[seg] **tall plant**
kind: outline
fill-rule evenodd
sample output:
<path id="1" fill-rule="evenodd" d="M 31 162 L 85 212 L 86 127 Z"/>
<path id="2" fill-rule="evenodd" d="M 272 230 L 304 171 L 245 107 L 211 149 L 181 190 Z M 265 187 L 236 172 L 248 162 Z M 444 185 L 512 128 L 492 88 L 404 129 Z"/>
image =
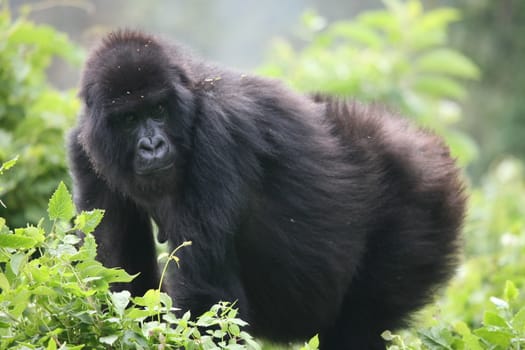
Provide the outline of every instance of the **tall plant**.
<path id="1" fill-rule="evenodd" d="M 476 146 L 468 136 L 450 128 L 461 119 L 462 113 L 459 103 L 466 97 L 465 81 L 479 78 L 480 72 L 471 60 L 449 46 L 447 32 L 449 25 L 460 18 L 458 11 L 452 8 L 439 8 L 425 12 L 420 0 L 384 0 L 385 9 L 365 12 L 353 19 L 327 24 L 323 18 L 311 11 L 305 13 L 303 17 L 302 37 L 306 40 L 304 47 L 298 49 L 285 39 L 276 40 L 267 64 L 260 68 L 260 72 L 266 75 L 285 79 L 298 89 L 305 91 L 319 91 L 366 101 L 384 103 L 391 108 L 419 121 L 444 135 L 455 153 L 464 164 L 470 161 L 476 156 Z"/>

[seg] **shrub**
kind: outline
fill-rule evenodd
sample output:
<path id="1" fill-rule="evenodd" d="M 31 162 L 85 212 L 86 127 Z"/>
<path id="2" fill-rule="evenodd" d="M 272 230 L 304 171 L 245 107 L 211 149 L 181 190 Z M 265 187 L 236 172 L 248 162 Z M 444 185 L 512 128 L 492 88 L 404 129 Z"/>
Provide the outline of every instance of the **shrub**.
<path id="1" fill-rule="evenodd" d="M 445 136 L 453 151 L 464 165 L 475 159 L 477 149 L 470 137 L 451 127 L 462 118 L 460 103 L 467 95 L 464 82 L 480 78 L 480 71 L 471 60 L 449 46 L 447 32 L 449 25 L 460 18 L 458 11 L 452 8 L 439 8 L 425 12 L 420 0 L 384 0 L 386 9 L 365 12 L 351 20 L 340 21 L 327 25 L 325 20 L 314 12 L 306 12 L 303 17 L 302 36 L 306 43 L 302 49 L 296 49 L 285 39 L 276 40 L 268 62 L 258 70 L 265 75 L 285 79 L 293 86 L 304 91 L 319 91 L 331 94 L 346 96 L 369 102 L 381 102 L 435 130 Z"/>
<path id="2" fill-rule="evenodd" d="M 64 131 L 71 126 L 79 105 L 74 91 L 60 92 L 53 88 L 47 81 L 46 70 L 54 58 L 60 58 L 72 63 L 79 63 L 82 59 L 82 52 L 67 39 L 65 35 L 48 26 L 33 24 L 23 16 L 12 20 L 7 4 L 0 6 L 0 163 L 5 161 L 14 154 L 19 154 L 19 165 L 3 178 L 4 184 L 0 195 L 9 206 L 1 212 L 11 223 L 19 226 L 29 222 L 36 223 L 43 215 L 46 202 L 59 180 L 69 181 L 65 159 Z"/>
<path id="3" fill-rule="evenodd" d="M 45 233 L 42 219 L 38 225 L 11 230 L 6 226 L 5 219 L 0 219 L 0 349 L 105 349 L 109 348 L 132 349 L 259 349 L 258 345 L 249 334 L 240 329 L 247 323 L 237 318 L 237 309 L 226 303 L 219 303 L 194 321 L 190 320 L 189 311 L 179 318 L 175 316 L 171 298 L 159 290 L 150 290 L 142 297 L 131 297 L 129 291 L 111 292 L 110 285 L 117 282 L 129 282 L 134 278 L 119 268 L 106 268 L 96 260 L 96 244 L 92 233 L 104 214 L 100 209 L 76 215 L 73 203 L 65 185 L 61 182 L 49 202 L 48 211 L 52 229 Z M 77 230 L 85 234 L 83 241 L 75 234 Z M 74 225 L 68 224 L 72 220 Z"/>

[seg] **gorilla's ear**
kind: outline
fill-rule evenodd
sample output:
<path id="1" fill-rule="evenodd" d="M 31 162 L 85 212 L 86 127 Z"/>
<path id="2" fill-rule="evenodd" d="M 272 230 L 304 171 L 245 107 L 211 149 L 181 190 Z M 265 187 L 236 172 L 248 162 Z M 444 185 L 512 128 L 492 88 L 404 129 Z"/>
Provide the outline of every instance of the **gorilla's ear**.
<path id="1" fill-rule="evenodd" d="M 87 85 L 86 83 L 80 90 L 78 94 L 78 97 L 83 101 L 84 101 L 87 107 L 90 108 L 92 107 L 93 101 L 91 90 L 92 90 L 92 85 Z"/>

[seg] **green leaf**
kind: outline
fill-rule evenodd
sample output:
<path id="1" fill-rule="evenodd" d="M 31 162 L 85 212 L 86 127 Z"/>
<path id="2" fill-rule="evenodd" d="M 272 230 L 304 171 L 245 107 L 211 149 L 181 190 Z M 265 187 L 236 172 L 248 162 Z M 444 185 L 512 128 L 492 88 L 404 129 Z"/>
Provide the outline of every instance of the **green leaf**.
<path id="1" fill-rule="evenodd" d="M 232 335 L 236 337 L 238 337 L 239 336 L 241 331 L 239 326 L 235 324 L 230 324 L 228 328 L 228 332 Z"/>
<path id="2" fill-rule="evenodd" d="M 111 346 L 117 339 L 118 341 L 118 335 L 110 335 L 108 336 L 100 337 L 99 340 L 101 343 L 110 345 Z"/>
<path id="3" fill-rule="evenodd" d="M 41 227 L 29 226 L 25 228 L 24 228 L 22 234 L 27 237 L 34 239 L 37 244 L 42 244 L 45 240 L 45 233 L 44 231 Z"/>
<path id="4" fill-rule="evenodd" d="M 133 299 L 134 303 L 137 305 L 146 307 L 152 309 L 160 306 L 160 291 L 156 289 L 150 289 L 145 293 L 143 297 L 137 297 Z"/>
<path id="5" fill-rule="evenodd" d="M 395 337 L 390 330 L 388 330 L 384 331 L 381 335 L 381 336 L 384 340 L 391 341 L 395 338 Z"/>
<path id="6" fill-rule="evenodd" d="M 120 316 L 123 316 L 125 310 L 128 305 L 129 304 L 131 295 L 129 291 L 125 290 L 124 291 L 111 293 L 110 296 L 115 312 Z"/>
<path id="7" fill-rule="evenodd" d="M 53 289 L 46 286 L 41 285 L 32 290 L 32 294 L 34 295 L 49 296 L 56 296 L 58 293 Z"/>
<path id="8" fill-rule="evenodd" d="M 96 209 L 91 211 L 84 211 L 79 214 L 75 219 L 75 228 L 81 231 L 86 234 L 92 233 L 102 220 L 104 214 L 104 210 Z"/>
<path id="9" fill-rule="evenodd" d="M 25 261 L 26 257 L 26 255 L 22 253 L 17 253 L 11 257 L 10 265 L 11 269 L 15 275 L 18 275 L 20 270 L 20 268 Z"/>
<path id="10" fill-rule="evenodd" d="M 382 38 L 373 30 L 365 25 L 361 25 L 356 23 L 340 22 L 341 23 L 336 23 L 330 27 L 329 34 L 343 37 L 364 45 L 368 47 L 374 47 L 376 48 L 381 46 L 383 42 Z"/>
<path id="11" fill-rule="evenodd" d="M 46 349 L 47 350 L 57 350 L 57 345 L 53 337 L 52 336 L 49 340 L 48 345 Z"/>
<path id="12" fill-rule="evenodd" d="M 475 334 L 482 338 L 489 343 L 495 345 L 499 345 L 503 349 L 509 349 L 510 344 L 513 337 L 511 333 L 506 331 L 495 329 L 491 329 L 484 327 L 474 331 Z M 495 347 L 491 347 L 492 350 Z"/>
<path id="13" fill-rule="evenodd" d="M 463 341 L 465 344 L 467 349 L 472 350 L 483 350 L 483 348 L 480 343 L 479 339 L 476 335 L 472 334 L 471 330 L 465 322 L 459 321 L 461 322 L 457 322 L 454 326 L 455 331 L 462 336 Z"/>
<path id="14" fill-rule="evenodd" d="M 461 16 L 458 10 L 454 8 L 442 7 L 428 12 L 423 16 L 422 21 L 422 28 L 427 32 L 437 29 L 445 28 L 449 23 L 459 20 Z"/>
<path id="15" fill-rule="evenodd" d="M 505 286 L 504 293 L 504 297 L 506 301 L 513 301 L 517 299 L 519 295 L 519 290 L 518 290 L 513 282 L 509 280 L 507 280 Z"/>
<path id="16" fill-rule="evenodd" d="M 0 218 L 0 234 L 5 234 L 9 233 L 9 229 L 7 228 L 5 219 L 1 217 Z"/>
<path id="17" fill-rule="evenodd" d="M 319 346 L 319 339 L 318 335 L 316 335 L 310 339 L 308 343 L 308 347 L 311 349 L 317 349 Z"/>
<path id="18" fill-rule="evenodd" d="M 10 289 L 10 284 L 7 278 L 4 273 L 0 273 L 0 288 L 2 291 L 6 291 Z"/>
<path id="19" fill-rule="evenodd" d="M 512 326 L 519 332 L 522 334 L 525 334 L 525 307 L 523 307 L 515 314 L 511 322 Z"/>
<path id="20" fill-rule="evenodd" d="M 91 259 L 95 259 L 97 253 L 96 250 L 97 247 L 96 242 L 92 234 L 88 234 L 84 237 L 83 244 L 80 248 L 78 253 L 70 258 L 73 260 L 77 260 L 82 261 Z"/>
<path id="21" fill-rule="evenodd" d="M 396 29 L 397 25 L 395 17 L 390 13 L 386 11 L 381 10 L 379 11 L 369 11 L 362 14 L 358 16 L 357 21 L 360 23 L 380 29 L 385 32 L 390 32 Z"/>
<path id="22" fill-rule="evenodd" d="M 48 211 L 50 219 L 54 220 L 58 219 L 68 221 L 74 216 L 75 212 L 75 208 L 72 199 L 71 195 L 62 181 L 56 189 L 49 202 Z"/>
<path id="23" fill-rule="evenodd" d="M 127 309 L 125 313 L 126 318 L 128 318 L 134 320 L 141 320 L 148 317 L 153 316 L 158 314 L 158 311 L 154 310 L 146 310 L 135 308 L 131 308 L 133 309 Z"/>
<path id="24" fill-rule="evenodd" d="M 506 322 L 502 317 L 495 313 L 493 312 L 487 311 L 484 313 L 483 324 L 486 326 L 494 326 L 506 328 L 508 326 Z"/>
<path id="25" fill-rule="evenodd" d="M 78 236 L 70 234 L 66 234 L 62 240 L 64 244 L 70 245 L 74 245 L 80 242 L 81 240 Z"/>
<path id="26" fill-rule="evenodd" d="M 441 48 L 433 50 L 422 55 L 415 61 L 415 68 L 420 71 L 426 73 L 440 73 L 447 74 L 463 78 L 475 79 L 479 78 L 480 72 L 476 65 L 466 57 L 457 51 L 450 49 Z"/>
<path id="27" fill-rule="evenodd" d="M 463 133 L 458 130 L 450 130 L 446 133 L 445 138 L 446 142 L 450 149 L 453 157 L 456 158 L 459 164 L 465 166 L 471 162 L 479 157 L 479 152 L 478 145 L 473 141 L 471 137 Z"/>
<path id="28" fill-rule="evenodd" d="M 453 341 L 452 337 L 450 333 L 447 329 L 435 327 L 427 330 L 420 331 L 421 340 L 428 348 L 433 349 L 441 349 L 454 350 L 451 346 Z"/>
<path id="29" fill-rule="evenodd" d="M 456 99 L 461 99 L 465 97 L 466 93 L 463 87 L 457 82 L 449 78 L 443 76 L 435 75 L 422 75 L 416 77 L 412 84 L 414 89 L 422 93 L 423 93 L 440 98 L 444 98 L 446 97 Z"/>
<path id="30" fill-rule="evenodd" d="M 34 239 L 17 234 L 0 234 L 0 247 L 6 248 L 21 249 L 28 249 L 34 247 L 36 243 Z"/>
<path id="31" fill-rule="evenodd" d="M 10 160 L 3 163 L 2 164 L 0 167 L 0 174 L 1 174 L 5 171 L 10 169 L 11 168 L 15 165 L 18 159 L 18 156 L 16 156 L 16 157 Z"/>

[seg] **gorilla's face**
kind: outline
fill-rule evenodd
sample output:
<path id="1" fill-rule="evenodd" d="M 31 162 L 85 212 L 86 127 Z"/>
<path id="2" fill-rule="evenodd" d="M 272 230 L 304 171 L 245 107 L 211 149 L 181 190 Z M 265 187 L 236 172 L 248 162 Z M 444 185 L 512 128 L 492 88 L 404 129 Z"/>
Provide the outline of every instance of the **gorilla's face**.
<path id="1" fill-rule="evenodd" d="M 127 111 L 121 111 L 109 116 L 109 126 L 112 130 L 112 134 L 115 135 L 121 133 L 120 137 L 124 137 L 128 139 L 128 152 L 130 156 L 129 164 L 133 173 L 137 177 L 150 177 L 168 172 L 175 164 L 176 146 L 174 141 L 169 137 L 167 124 L 169 115 L 168 110 L 165 103 L 159 103 L 155 105 L 149 105 Z"/>
<path id="2" fill-rule="evenodd" d="M 109 185 L 130 195 L 139 197 L 143 200 L 170 191 L 180 179 L 184 150 L 189 148 L 194 111 L 194 98 L 188 86 L 188 81 L 182 69 L 168 59 L 161 48 L 150 42 L 140 42 L 134 41 L 115 46 L 110 50 L 102 50 L 103 54 L 95 55 L 88 67 L 95 67 L 84 72 L 81 96 L 86 104 L 82 120 L 80 140 L 94 167 L 107 181 Z"/>

